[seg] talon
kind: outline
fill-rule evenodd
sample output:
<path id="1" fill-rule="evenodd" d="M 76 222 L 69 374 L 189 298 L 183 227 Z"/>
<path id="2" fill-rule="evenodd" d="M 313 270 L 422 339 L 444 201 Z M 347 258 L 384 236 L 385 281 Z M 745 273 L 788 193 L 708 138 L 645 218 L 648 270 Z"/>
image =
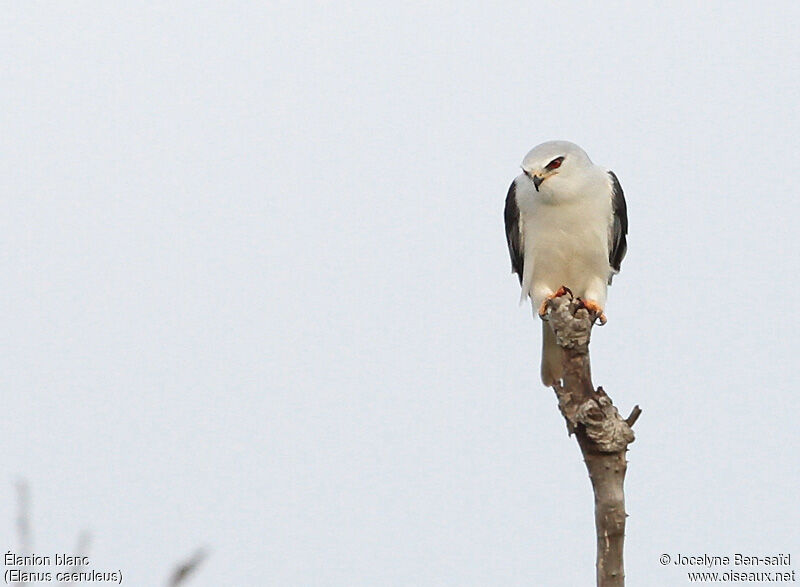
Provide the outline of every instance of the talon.
<path id="1" fill-rule="evenodd" d="M 607 324 L 607 318 L 604 313 L 602 308 L 597 303 L 592 300 L 579 299 L 579 303 L 578 308 L 583 308 L 587 310 L 592 316 L 593 314 L 595 320 L 599 320 L 601 326 Z"/>
<path id="2" fill-rule="evenodd" d="M 549 302 L 556 298 L 568 295 L 573 299 L 573 295 L 571 290 L 565 286 L 561 285 L 555 293 L 549 295 L 544 299 L 539 308 L 538 312 L 539 316 L 543 318 L 546 314 Z"/>
<path id="3" fill-rule="evenodd" d="M 552 296 L 549 296 L 549 299 L 554 299 L 561 296 L 568 295 L 572 298 L 573 296 L 572 291 L 566 286 L 562 285 Z"/>
<path id="4" fill-rule="evenodd" d="M 541 304 L 538 311 L 538 314 L 540 318 L 544 318 L 546 314 L 547 310 L 547 306 L 550 300 L 551 299 L 545 299 Z"/>

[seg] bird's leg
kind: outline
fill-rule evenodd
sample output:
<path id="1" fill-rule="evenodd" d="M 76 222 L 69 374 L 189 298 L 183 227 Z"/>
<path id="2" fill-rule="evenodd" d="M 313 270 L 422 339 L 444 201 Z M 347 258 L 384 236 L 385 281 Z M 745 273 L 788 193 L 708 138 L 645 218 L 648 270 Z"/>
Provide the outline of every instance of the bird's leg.
<path id="1" fill-rule="evenodd" d="M 538 313 L 540 317 L 544 317 L 546 313 L 549 302 L 554 299 L 565 295 L 569 295 L 571 299 L 573 296 L 572 291 L 567 287 L 562 285 L 556 292 L 546 296 L 540 306 Z"/>
<path id="2" fill-rule="evenodd" d="M 598 305 L 595 301 L 587 299 L 578 298 L 578 308 L 585 308 L 595 320 L 599 320 L 601 325 L 606 325 L 607 319 L 603 311 L 603 308 Z"/>

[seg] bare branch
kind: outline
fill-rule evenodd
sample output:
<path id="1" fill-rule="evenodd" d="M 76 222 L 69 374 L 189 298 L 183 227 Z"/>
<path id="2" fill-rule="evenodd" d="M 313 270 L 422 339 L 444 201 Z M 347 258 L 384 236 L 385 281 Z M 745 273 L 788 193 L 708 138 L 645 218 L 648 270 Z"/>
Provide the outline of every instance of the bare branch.
<path id="1" fill-rule="evenodd" d="M 623 419 L 602 387 L 595 389 L 592 383 L 589 355 L 591 332 L 595 317 L 570 296 L 562 296 L 549 302 L 545 319 L 553 330 L 559 345 L 563 348 L 564 376 L 562 382 L 554 386 L 560 410 L 566 421 L 569 434 L 575 434 L 586 464 L 592 484 L 595 498 L 595 522 L 597 534 L 597 587 L 624 587 L 623 547 L 626 515 L 624 505 L 624 479 L 627 466 L 625 455 L 629 444 L 635 440 L 632 427 L 642 411 L 637 405 L 627 419 Z"/>

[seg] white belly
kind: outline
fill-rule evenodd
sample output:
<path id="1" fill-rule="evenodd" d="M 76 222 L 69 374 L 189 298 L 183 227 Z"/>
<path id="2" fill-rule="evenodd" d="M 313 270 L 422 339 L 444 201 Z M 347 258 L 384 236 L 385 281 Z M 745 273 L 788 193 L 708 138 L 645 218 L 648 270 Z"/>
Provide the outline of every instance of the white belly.
<path id="1" fill-rule="evenodd" d="M 543 203 L 536 199 L 520 202 L 520 218 L 522 226 L 524 252 L 523 294 L 528 293 L 536 310 L 546 296 L 551 294 L 563 285 L 571 289 L 574 295 L 597 302 L 601 307 L 605 307 L 607 282 L 611 270 L 608 259 L 609 222 L 612 214 L 610 199 L 582 199 L 555 205 Z"/>

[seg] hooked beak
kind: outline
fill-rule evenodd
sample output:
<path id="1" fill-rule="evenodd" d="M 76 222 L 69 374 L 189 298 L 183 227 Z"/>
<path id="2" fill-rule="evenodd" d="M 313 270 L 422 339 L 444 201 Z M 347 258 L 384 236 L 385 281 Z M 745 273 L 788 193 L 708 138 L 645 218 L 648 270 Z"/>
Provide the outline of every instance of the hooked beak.
<path id="1" fill-rule="evenodd" d="M 544 178 L 536 174 L 531 171 L 525 170 L 523 167 L 523 172 L 533 181 L 535 188 L 538 193 L 539 187 L 544 180 Z"/>

